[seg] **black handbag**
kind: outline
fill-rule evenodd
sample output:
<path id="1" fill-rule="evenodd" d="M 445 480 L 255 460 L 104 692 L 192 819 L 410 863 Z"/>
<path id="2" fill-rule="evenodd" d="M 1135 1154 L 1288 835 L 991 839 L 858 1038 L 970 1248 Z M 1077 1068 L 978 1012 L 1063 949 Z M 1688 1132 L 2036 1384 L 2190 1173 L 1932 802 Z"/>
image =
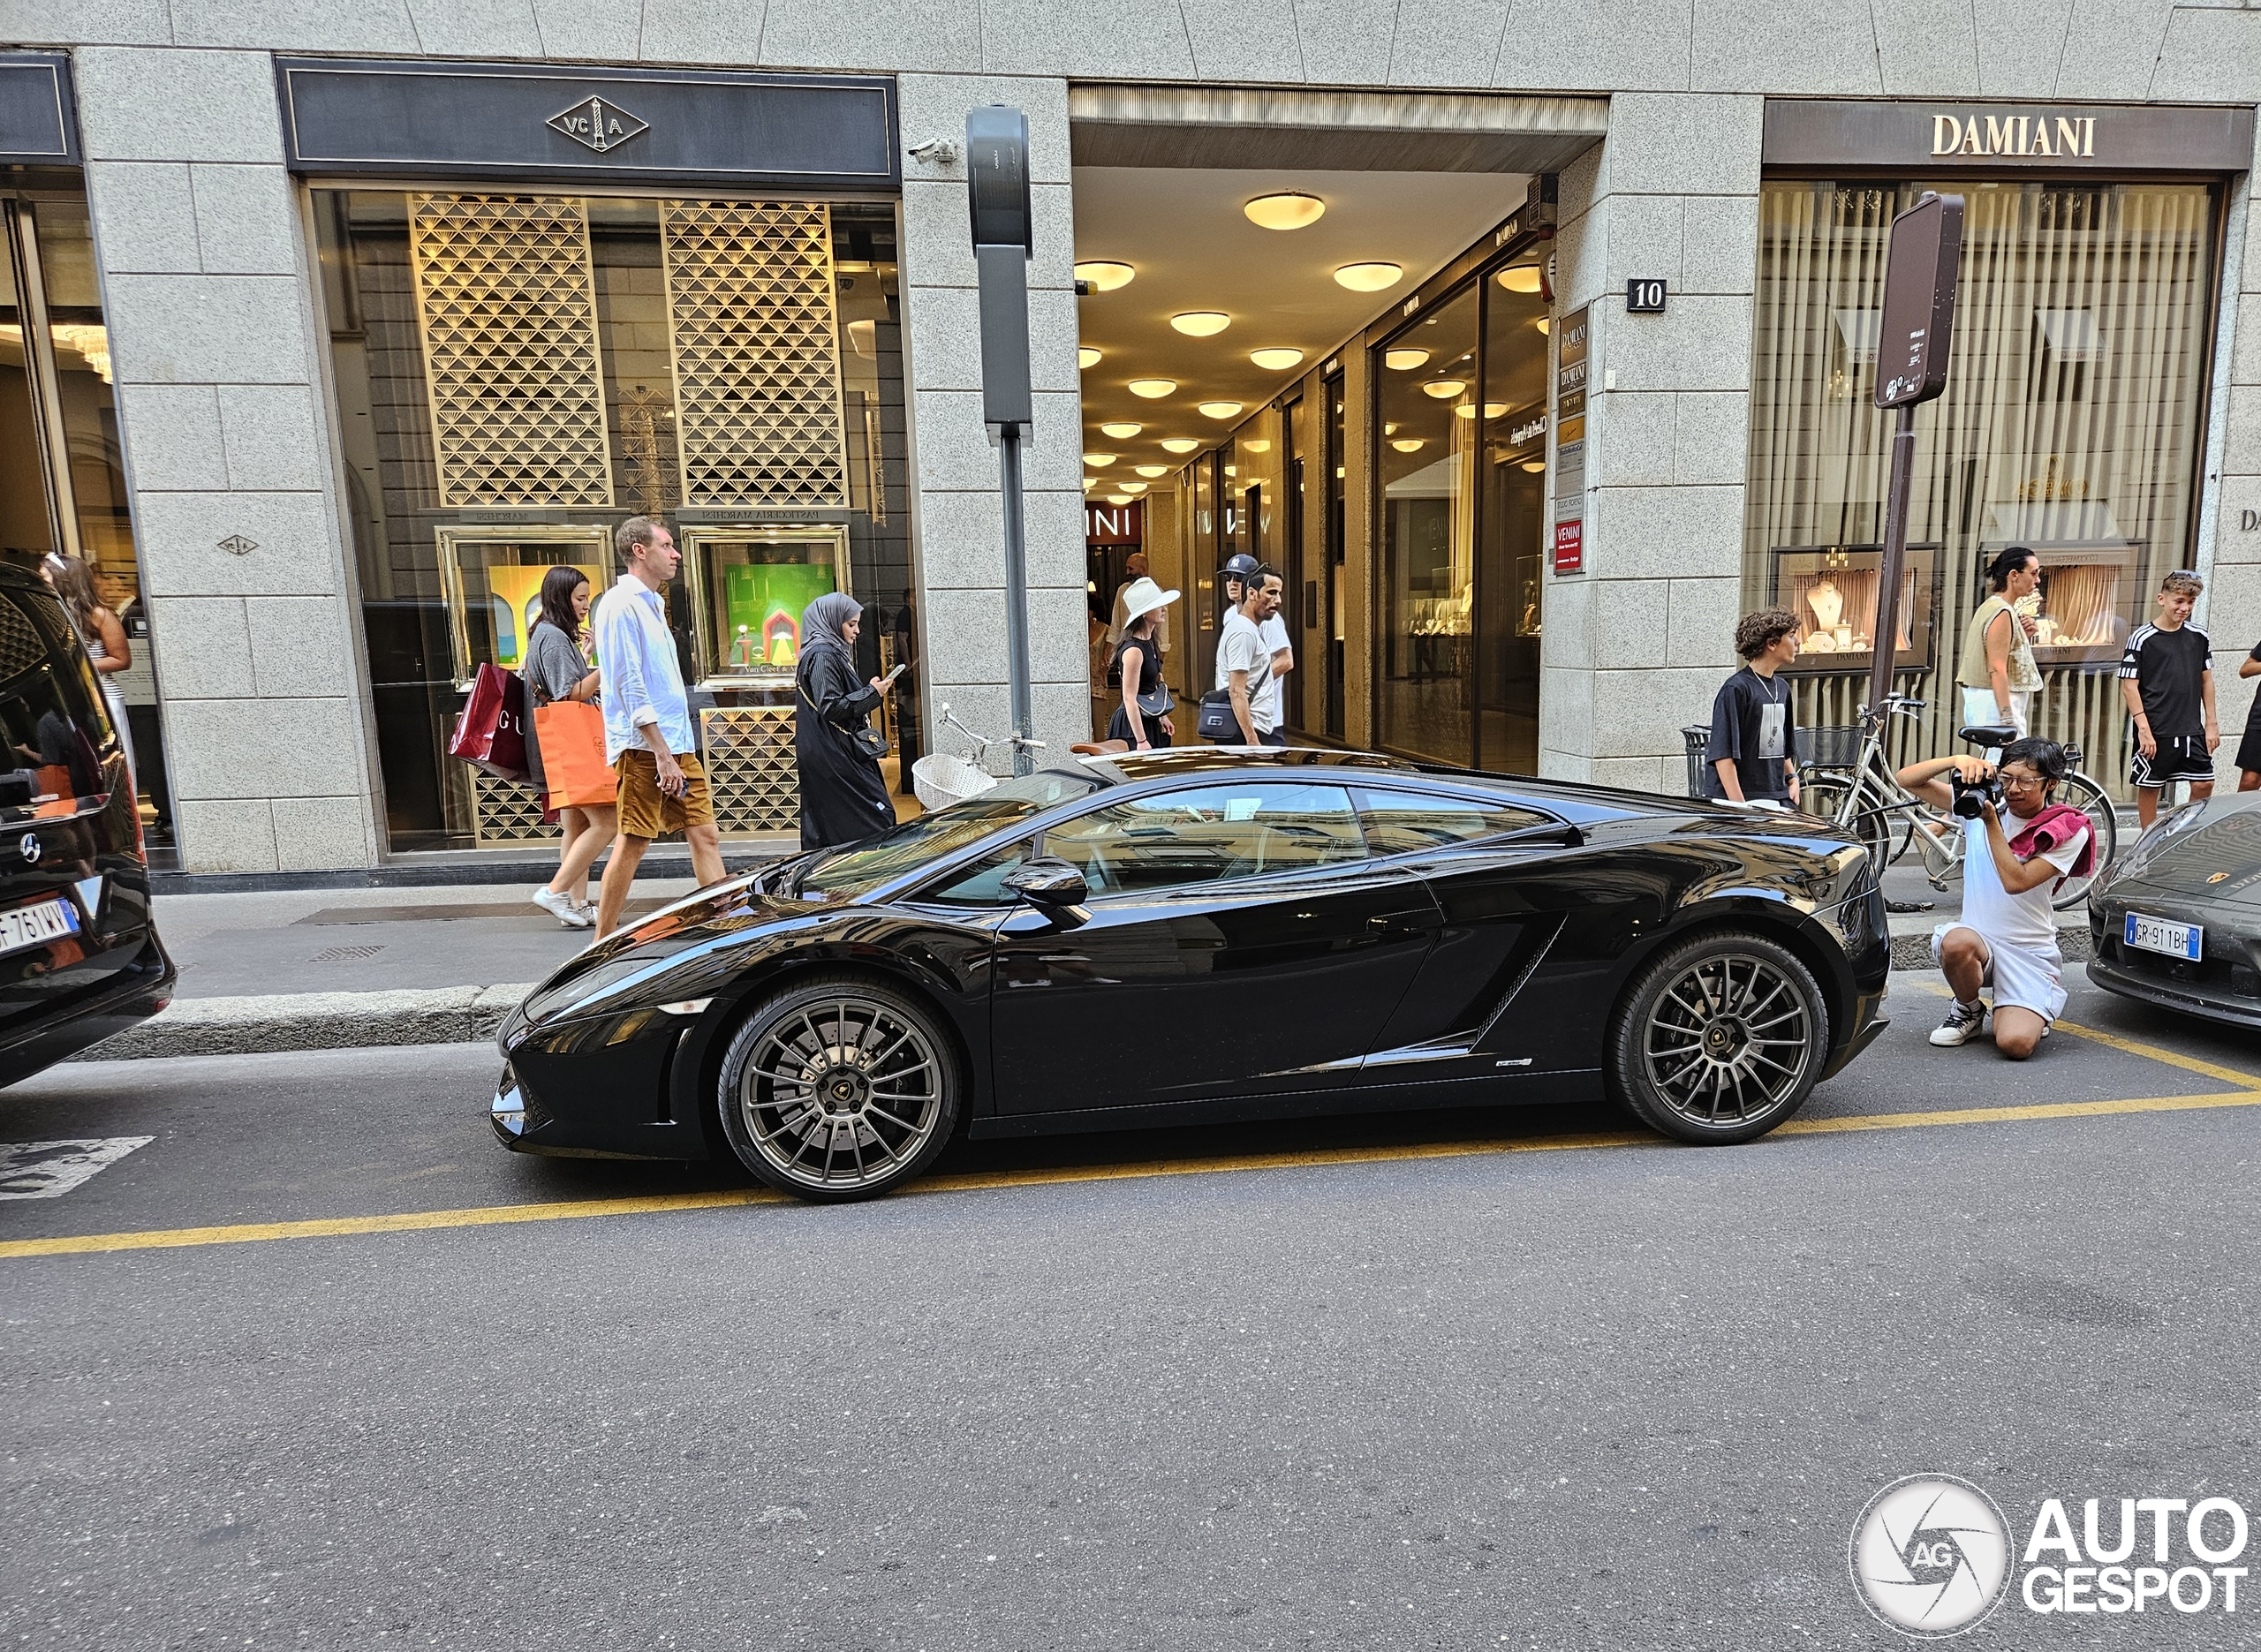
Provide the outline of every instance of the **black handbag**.
<path id="1" fill-rule="evenodd" d="M 836 724 L 830 724 L 848 737 L 861 755 L 875 762 L 886 757 L 891 748 L 885 736 L 866 723 L 851 730 Z M 828 721 L 807 692 L 805 683 L 796 683 L 801 697 L 820 720 Z"/>
<path id="2" fill-rule="evenodd" d="M 1153 691 L 1136 695 L 1136 703 L 1143 719 L 1156 719 L 1167 716 L 1176 708 L 1176 703 L 1173 693 L 1166 683 L 1159 683 Z"/>
<path id="3" fill-rule="evenodd" d="M 1230 689 L 1219 689 L 1204 695 L 1199 705 L 1196 729 L 1199 737 L 1220 743 L 1240 744 L 1244 743 L 1244 737 L 1235 711 Z"/>

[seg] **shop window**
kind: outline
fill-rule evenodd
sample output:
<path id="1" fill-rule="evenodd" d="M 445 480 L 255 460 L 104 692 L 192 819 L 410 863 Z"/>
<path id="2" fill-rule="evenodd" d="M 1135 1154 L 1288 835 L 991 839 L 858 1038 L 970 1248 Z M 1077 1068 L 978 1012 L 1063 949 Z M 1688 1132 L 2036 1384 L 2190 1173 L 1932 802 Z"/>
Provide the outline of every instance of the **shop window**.
<path id="1" fill-rule="evenodd" d="M 314 200 L 392 850 L 489 848 L 548 836 L 536 798 L 443 756 L 463 688 L 481 663 L 513 666 L 526 646 L 528 604 L 548 566 L 581 566 L 600 593 L 619 575 L 611 536 L 631 515 L 662 518 L 686 554 L 684 570 L 665 595 L 725 836 L 796 830 L 790 712 L 801 610 L 824 591 L 849 591 L 865 607 L 858 674 L 871 676 L 916 653 L 893 206 L 872 203 L 353 190 L 315 192 Z M 912 694 L 888 705 L 891 775 L 919 755 Z"/>
<path id="2" fill-rule="evenodd" d="M 2127 720 L 2113 673 L 2122 638 L 2147 618 L 2160 577 L 2189 560 L 2216 260 L 2214 192 L 2202 185 L 1961 180 L 1861 185 L 1771 179 L 1762 186 L 1745 550 L 1745 606 L 1789 606 L 1822 647 L 1802 661 L 1799 718 L 1808 725 L 1851 722 L 1864 690 L 1876 548 L 1881 540 L 1893 419 L 1873 406 L 1876 321 L 1890 221 L 1929 187 L 1962 192 L 1967 201 L 1954 347 L 1946 395 L 1919 410 L 1910 517 L 1912 622 L 1903 621 L 1896 658 L 1900 688 L 1931 702 L 1908 755 L 1951 750 L 1957 653 L 1989 560 L 2008 544 L 2030 545 L 2043 561 L 2036 653 L 2045 678 L 2035 731 L 2084 747 L 2087 770 L 2124 787 Z M 1823 627 L 1816 593 L 1837 615 Z"/>

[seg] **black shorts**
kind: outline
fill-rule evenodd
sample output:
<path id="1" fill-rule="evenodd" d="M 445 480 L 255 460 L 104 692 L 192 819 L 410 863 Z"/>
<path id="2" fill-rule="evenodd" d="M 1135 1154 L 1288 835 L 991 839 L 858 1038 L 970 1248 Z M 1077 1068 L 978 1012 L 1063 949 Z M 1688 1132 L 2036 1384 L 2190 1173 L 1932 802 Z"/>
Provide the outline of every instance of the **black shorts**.
<path id="1" fill-rule="evenodd" d="M 2250 723 L 2243 735 L 2235 759 L 2238 769 L 2249 771 L 2261 771 L 2261 723 Z"/>
<path id="2" fill-rule="evenodd" d="M 2204 735 L 2183 735 L 2158 741 L 2154 756 L 2146 760 L 2138 746 L 2131 758 L 2131 780 L 2134 786 L 2143 789 L 2158 789 L 2176 780 L 2212 781 L 2214 773 L 2212 754 L 2208 751 Z"/>

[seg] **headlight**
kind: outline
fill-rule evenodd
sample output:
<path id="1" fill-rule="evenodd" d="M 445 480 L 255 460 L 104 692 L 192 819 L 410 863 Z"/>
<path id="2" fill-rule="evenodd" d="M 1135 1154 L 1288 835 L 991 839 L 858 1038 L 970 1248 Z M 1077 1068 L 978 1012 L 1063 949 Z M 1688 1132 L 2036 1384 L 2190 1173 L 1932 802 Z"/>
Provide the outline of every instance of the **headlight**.
<path id="1" fill-rule="evenodd" d="M 2207 801 L 2190 802 L 2159 818 L 2140 835 L 2128 855 L 2114 869 L 2114 878 L 2139 876 L 2146 870 L 2151 859 L 2174 838 L 2200 825 L 2207 811 Z"/>

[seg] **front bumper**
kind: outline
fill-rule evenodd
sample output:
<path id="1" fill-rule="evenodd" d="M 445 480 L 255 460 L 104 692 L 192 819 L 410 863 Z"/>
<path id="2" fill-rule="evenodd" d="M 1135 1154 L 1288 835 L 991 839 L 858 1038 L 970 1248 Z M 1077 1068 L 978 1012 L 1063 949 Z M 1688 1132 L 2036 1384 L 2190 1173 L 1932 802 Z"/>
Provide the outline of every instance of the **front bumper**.
<path id="1" fill-rule="evenodd" d="M 2086 969 L 2091 983 L 2121 995 L 2235 1026 L 2261 1030 L 2261 929 L 2248 914 L 2230 906 L 2192 901 L 2186 897 L 2136 885 L 2106 891 L 2090 903 L 2091 957 Z M 2129 909 L 2176 922 L 2203 926 L 2204 955 L 2197 961 L 2179 960 L 2125 947 L 2121 939 Z"/>

